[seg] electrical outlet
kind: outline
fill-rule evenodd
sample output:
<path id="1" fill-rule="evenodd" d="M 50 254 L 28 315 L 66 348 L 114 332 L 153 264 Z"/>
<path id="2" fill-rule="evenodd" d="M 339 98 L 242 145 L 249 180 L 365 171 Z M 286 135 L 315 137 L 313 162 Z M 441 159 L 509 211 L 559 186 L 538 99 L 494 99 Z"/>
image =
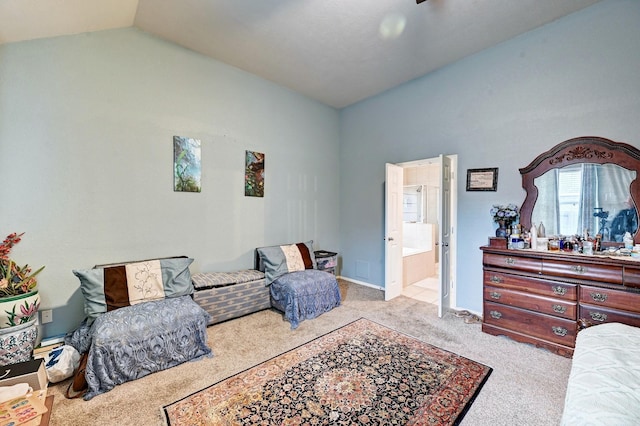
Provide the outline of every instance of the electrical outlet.
<path id="1" fill-rule="evenodd" d="M 42 310 L 41 313 L 41 323 L 43 324 L 52 322 L 52 310 Z"/>

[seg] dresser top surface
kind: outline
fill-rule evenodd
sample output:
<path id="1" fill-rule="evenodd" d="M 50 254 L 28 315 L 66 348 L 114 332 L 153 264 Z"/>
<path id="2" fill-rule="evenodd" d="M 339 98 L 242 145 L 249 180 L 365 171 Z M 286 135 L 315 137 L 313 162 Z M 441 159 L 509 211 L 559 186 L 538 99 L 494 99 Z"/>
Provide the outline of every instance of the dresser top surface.
<path id="1" fill-rule="evenodd" d="M 528 249 L 506 249 L 487 246 L 483 246 L 479 248 L 485 253 L 509 256 L 562 261 L 567 262 L 618 265 L 640 268 L 640 258 L 632 258 L 628 256 L 602 255 L 598 254 L 588 255 L 577 253 L 543 251 Z"/>

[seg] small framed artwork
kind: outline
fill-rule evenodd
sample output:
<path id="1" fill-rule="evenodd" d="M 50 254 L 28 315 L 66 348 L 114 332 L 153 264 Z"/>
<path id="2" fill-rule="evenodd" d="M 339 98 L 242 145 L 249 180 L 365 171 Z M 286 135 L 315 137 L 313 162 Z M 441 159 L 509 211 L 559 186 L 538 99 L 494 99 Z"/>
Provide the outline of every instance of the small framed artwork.
<path id="1" fill-rule="evenodd" d="M 174 144 L 174 191 L 179 192 L 201 192 L 201 144 L 200 140 L 186 137 L 174 136 L 173 140 Z"/>
<path id="2" fill-rule="evenodd" d="M 260 197 L 264 197 L 264 177 L 265 155 L 262 153 L 250 151 L 245 151 L 245 196 Z"/>
<path id="3" fill-rule="evenodd" d="M 467 178 L 466 191 L 497 191 L 498 168 L 485 168 L 483 169 L 467 169 Z"/>

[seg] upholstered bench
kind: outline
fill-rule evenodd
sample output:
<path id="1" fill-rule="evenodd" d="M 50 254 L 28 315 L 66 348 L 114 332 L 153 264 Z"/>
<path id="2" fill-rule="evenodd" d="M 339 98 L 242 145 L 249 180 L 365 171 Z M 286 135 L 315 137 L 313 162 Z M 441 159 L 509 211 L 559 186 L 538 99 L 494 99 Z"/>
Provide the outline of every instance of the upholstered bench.
<path id="1" fill-rule="evenodd" d="M 210 314 L 210 325 L 266 309 L 271 308 L 269 289 L 265 281 L 265 273 L 255 270 L 242 270 L 230 272 L 216 272 L 198 273 L 191 275 L 194 287 L 194 301 Z"/>
<path id="2" fill-rule="evenodd" d="M 271 306 L 284 314 L 284 319 L 290 322 L 292 329 L 296 329 L 303 320 L 312 319 L 339 306 L 341 302 L 341 296 L 338 283 L 335 276 L 330 273 L 317 270 L 317 264 L 312 247 L 313 241 L 309 241 L 287 245 L 262 247 L 256 249 L 255 260 L 256 269 L 265 272 L 265 278 L 270 288 Z"/>
<path id="3" fill-rule="evenodd" d="M 85 373 L 88 388 L 83 397 L 86 401 L 112 389 L 117 385 L 143 377 L 151 373 L 167 369 L 185 362 L 212 355 L 212 350 L 208 347 L 206 329 L 208 316 L 201 307 L 194 303 L 189 295 L 173 298 L 169 298 L 142 303 L 107 312 L 97 317 L 90 327 L 85 321 L 73 332 L 65 336 L 65 344 L 71 345 L 80 352 L 89 352 Z"/>

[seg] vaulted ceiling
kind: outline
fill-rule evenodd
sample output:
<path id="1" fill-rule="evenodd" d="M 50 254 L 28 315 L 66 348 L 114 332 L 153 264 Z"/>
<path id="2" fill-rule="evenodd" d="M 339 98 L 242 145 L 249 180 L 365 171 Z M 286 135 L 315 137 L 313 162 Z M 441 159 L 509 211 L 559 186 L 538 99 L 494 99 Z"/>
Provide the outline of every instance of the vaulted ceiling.
<path id="1" fill-rule="evenodd" d="M 0 44 L 117 28 L 134 27 L 239 68 L 337 108 L 344 107 L 426 74 L 453 62 L 594 4 L 600 0 L 428 0 L 418 4 L 411 0 L 0 0 Z"/>

